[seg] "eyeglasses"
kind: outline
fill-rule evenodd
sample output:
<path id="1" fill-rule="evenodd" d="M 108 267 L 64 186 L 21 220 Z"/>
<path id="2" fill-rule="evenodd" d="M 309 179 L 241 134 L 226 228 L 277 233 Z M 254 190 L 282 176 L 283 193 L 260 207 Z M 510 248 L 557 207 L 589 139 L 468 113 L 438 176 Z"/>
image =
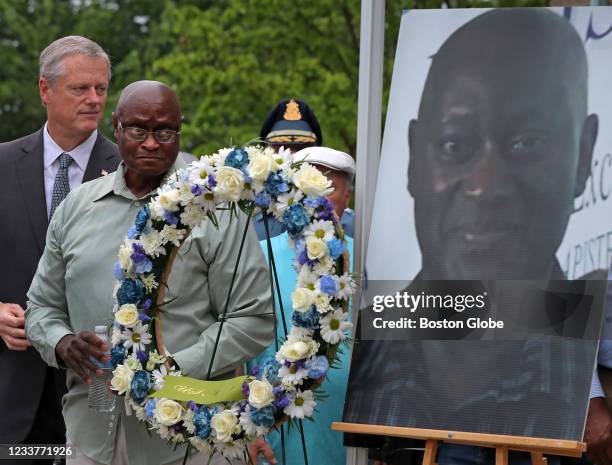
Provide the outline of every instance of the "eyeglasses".
<path id="1" fill-rule="evenodd" d="M 139 127 L 124 127 L 121 122 L 118 122 L 118 128 L 123 131 L 130 140 L 142 142 L 146 140 L 149 134 L 152 134 L 155 139 L 158 143 L 170 143 L 175 141 L 177 137 L 181 132 L 169 129 L 160 129 L 153 131 L 148 131 Z"/>

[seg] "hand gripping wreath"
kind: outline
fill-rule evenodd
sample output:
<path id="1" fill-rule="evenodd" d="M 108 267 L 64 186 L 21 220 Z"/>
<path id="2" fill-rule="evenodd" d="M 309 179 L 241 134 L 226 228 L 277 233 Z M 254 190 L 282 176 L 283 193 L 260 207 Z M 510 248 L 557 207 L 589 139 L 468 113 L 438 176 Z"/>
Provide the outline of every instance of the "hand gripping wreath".
<path id="1" fill-rule="evenodd" d="M 186 456 L 192 447 L 207 454 L 220 453 L 229 459 L 243 457 L 245 446 L 287 418 L 298 419 L 311 416 L 316 403 L 313 391 L 321 382 L 335 359 L 338 345 L 346 339 L 348 299 L 356 287 L 350 276 L 344 234 L 327 196 L 333 189 L 329 180 L 308 162 L 292 163 L 289 151 L 274 153 L 272 149 L 248 146 L 244 148 L 227 148 L 193 162 L 188 168 L 177 171 L 157 192 L 148 205 L 140 210 L 119 251 L 114 273 L 117 280 L 112 337 L 113 389 L 124 398 L 128 412 L 132 409 L 140 421 L 172 444 L 189 443 Z M 273 215 L 284 224 L 295 245 L 298 280 L 292 295 L 292 328 L 278 352 L 253 369 L 252 376 L 242 378 L 237 397 L 207 405 L 191 399 L 164 396 L 164 387 L 185 379 L 165 356 L 158 313 L 165 297 L 165 285 L 178 249 L 193 229 L 206 219 L 218 226 L 215 211 L 221 205 L 237 214 L 236 206 L 251 215 L 256 206 Z"/>

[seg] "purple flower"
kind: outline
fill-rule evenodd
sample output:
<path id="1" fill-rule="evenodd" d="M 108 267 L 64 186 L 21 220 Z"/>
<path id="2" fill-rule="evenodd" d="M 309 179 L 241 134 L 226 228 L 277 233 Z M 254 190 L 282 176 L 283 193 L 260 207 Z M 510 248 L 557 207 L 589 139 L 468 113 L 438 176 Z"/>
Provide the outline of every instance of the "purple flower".
<path id="1" fill-rule="evenodd" d="M 146 299 L 143 304 L 143 308 L 146 312 L 147 311 L 151 308 L 152 304 L 152 300 L 150 299 Z"/>
<path id="2" fill-rule="evenodd" d="M 245 397 L 249 397 L 250 393 L 250 388 L 247 382 L 244 382 L 242 385 L 242 392 L 244 396 Z"/>
<path id="3" fill-rule="evenodd" d="M 290 402 L 290 399 L 285 395 L 278 399 L 273 402 L 273 404 L 277 409 L 281 410 L 288 406 Z"/>
<path id="4" fill-rule="evenodd" d="M 136 243 L 132 243 L 132 253 L 130 256 L 133 266 L 135 272 L 140 274 L 151 271 L 152 267 L 152 263 L 146 254 L 142 245 Z"/>
<path id="5" fill-rule="evenodd" d="M 136 354 L 138 359 L 143 365 L 146 364 L 149 358 L 148 353 L 144 351 L 140 351 L 139 349 Z"/>
<path id="6" fill-rule="evenodd" d="M 176 225 L 178 224 L 178 217 L 171 212 L 166 210 L 164 210 L 164 212 L 163 216 L 164 220 L 167 224 Z"/>
<path id="7" fill-rule="evenodd" d="M 191 188 L 191 193 L 197 196 L 201 195 L 204 191 L 204 189 L 200 186 L 196 184 L 193 184 Z"/>
<path id="8" fill-rule="evenodd" d="M 187 402 L 187 405 L 190 410 L 195 411 L 198 409 L 198 405 L 193 401 L 191 401 L 191 400 Z"/>
<path id="9" fill-rule="evenodd" d="M 208 185 L 211 190 L 217 185 L 216 177 L 214 175 L 210 174 L 207 179 L 208 181 Z"/>

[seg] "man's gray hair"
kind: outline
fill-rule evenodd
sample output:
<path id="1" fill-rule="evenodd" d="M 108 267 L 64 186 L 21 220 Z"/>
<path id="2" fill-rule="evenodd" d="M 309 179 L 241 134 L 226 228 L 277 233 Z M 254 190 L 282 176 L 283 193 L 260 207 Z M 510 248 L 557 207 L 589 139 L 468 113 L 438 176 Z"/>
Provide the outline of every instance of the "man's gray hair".
<path id="1" fill-rule="evenodd" d="M 111 74 L 111 67 L 110 60 L 106 52 L 95 42 L 87 38 L 80 36 L 66 36 L 55 41 L 48 45 L 41 53 L 39 59 L 39 77 L 44 78 L 52 85 L 64 71 L 60 61 L 69 56 L 82 55 L 92 58 L 99 58 L 103 59 L 107 62 L 109 70 L 109 81 Z"/>

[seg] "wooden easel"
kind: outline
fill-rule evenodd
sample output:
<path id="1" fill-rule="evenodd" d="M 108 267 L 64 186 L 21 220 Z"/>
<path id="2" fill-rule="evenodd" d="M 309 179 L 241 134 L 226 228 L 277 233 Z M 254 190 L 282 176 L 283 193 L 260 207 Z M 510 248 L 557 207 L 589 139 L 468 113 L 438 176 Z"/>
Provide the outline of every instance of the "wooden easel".
<path id="1" fill-rule="evenodd" d="M 333 430 L 349 433 L 409 438 L 425 440 L 426 444 L 423 461 L 423 465 L 435 465 L 435 459 L 438 446 L 440 442 L 445 442 L 479 446 L 483 447 L 496 448 L 496 465 L 508 465 L 508 456 L 509 450 L 523 451 L 531 453 L 532 465 L 546 465 L 544 454 L 575 457 L 580 457 L 586 449 L 586 443 L 568 440 L 487 434 L 414 428 L 335 422 L 331 425 Z"/>

